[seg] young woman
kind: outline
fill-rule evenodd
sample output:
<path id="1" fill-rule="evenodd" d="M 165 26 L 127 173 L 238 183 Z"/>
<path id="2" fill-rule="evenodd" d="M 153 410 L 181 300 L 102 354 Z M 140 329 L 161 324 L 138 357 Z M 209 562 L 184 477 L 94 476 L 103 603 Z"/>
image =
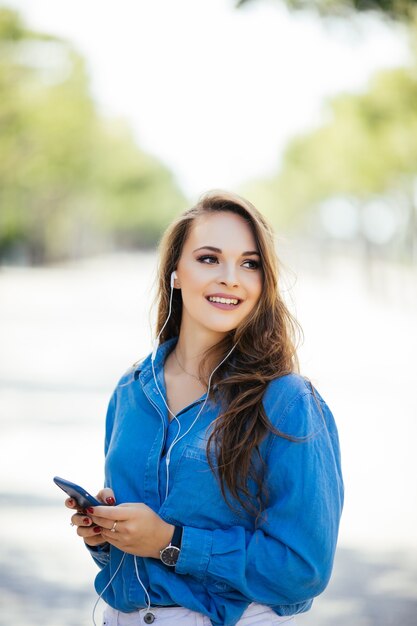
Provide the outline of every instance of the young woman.
<path id="1" fill-rule="evenodd" d="M 146 624 L 220 626 L 269 625 L 294 621 L 294 615 L 309 610 L 313 599 L 325 589 L 332 569 L 343 499 L 338 438 L 333 416 L 318 392 L 298 372 L 293 336 L 296 326 L 278 291 L 277 262 L 272 231 L 254 205 L 232 193 L 210 192 L 172 224 L 161 240 L 156 340 L 152 354 L 125 372 L 112 395 L 107 416 L 105 446 L 105 487 L 97 499 L 112 506 L 95 507 L 75 513 L 71 519 L 101 570 L 94 585 L 107 604 L 103 625 L 120 626 Z M 70 508 L 78 508 L 74 500 L 65 501 Z"/>

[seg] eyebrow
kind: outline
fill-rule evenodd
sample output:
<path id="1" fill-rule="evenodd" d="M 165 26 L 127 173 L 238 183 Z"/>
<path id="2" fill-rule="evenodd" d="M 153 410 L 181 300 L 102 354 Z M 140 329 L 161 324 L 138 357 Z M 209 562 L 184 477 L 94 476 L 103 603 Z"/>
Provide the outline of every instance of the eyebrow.
<path id="1" fill-rule="evenodd" d="M 210 250 L 217 253 L 222 253 L 222 250 L 216 247 L 210 246 L 203 246 L 194 250 L 193 252 L 197 252 L 197 251 L 205 249 L 206 250 Z M 255 255 L 260 256 L 259 252 L 255 250 L 256 251 L 248 251 L 242 252 L 242 256 L 250 256 Z"/>

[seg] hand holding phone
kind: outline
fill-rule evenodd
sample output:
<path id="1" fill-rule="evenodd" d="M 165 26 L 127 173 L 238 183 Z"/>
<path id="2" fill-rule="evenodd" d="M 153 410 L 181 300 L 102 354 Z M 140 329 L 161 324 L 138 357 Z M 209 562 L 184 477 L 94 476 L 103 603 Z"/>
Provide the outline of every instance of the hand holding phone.
<path id="1" fill-rule="evenodd" d="M 62 478 L 55 476 L 53 479 L 56 485 L 62 489 L 67 495 L 75 500 L 80 507 L 85 509 L 92 506 L 109 506 L 109 505 L 98 500 L 93 496 L 86 490 L 80 486 L 72 482 Z"/>

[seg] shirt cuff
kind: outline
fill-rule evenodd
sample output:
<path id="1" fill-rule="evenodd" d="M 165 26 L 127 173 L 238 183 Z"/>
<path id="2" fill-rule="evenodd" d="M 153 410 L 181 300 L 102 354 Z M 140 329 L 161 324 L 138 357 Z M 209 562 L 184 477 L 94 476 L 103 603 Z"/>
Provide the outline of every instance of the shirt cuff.
<path id="1" fill-rule="evenodd" d="M 213 538 L 212 531 L 184 526 L 183 530 L 181 548 L 179 558 L 176 565 L 175 571 L 180 574 L 186 574 L 191 575 L 200 580 L 204 579 L 208 566 L 211 554 Z"/>
<path id="2" fill-rule="evenodd" d="M 85 545 L 87 549 L 93 558 L 96 563 L 101 567 L 105 566 L 109 562 L 110 543 L 106 543 L 96 546 L 90 546 L 86 544 Z"/>

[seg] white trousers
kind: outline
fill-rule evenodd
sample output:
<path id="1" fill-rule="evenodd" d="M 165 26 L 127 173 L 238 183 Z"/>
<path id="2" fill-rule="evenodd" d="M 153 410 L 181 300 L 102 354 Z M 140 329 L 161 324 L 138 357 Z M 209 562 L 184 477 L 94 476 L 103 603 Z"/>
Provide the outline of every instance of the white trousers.
<path id="1" fill-rule="evenodd" d="M 151 609 L 151 613 L 155 616 L 154 626 L 202 626 L 213 626 L 208 617 L 201 614 L 182 607 L 161 607 Z M 290 626 L 295 626 L 295 616 L 290 616 L 280 617 L 275 614 L 270 607 L 255 603 L 251 603 L 235 626 L 273 626 L 284 623 Z M 124 613 L 107 606 L 103 616 L 103 626 L 143 626 L 150 623 L 145 617 L 148 612 L 146 608 L 132 613 Z"/>

